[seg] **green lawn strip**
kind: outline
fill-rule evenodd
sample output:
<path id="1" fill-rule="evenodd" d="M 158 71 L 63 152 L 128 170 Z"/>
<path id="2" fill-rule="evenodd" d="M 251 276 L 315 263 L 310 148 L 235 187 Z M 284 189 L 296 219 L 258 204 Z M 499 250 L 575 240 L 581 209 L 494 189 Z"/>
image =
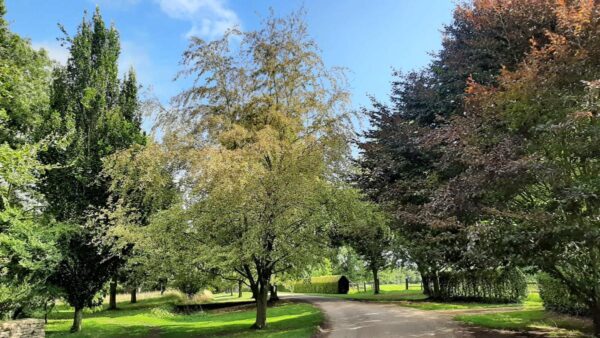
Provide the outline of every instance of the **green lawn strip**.
<path id="1" fill-rule="evenodd" d="M 404 307 L 416 308 L 415 309 L 430 311 L 443 310 L 460 310 L 483 309 L 518 308 L 522 308 L 522 304 L 488 303 L 466 302 L 443 302 L 421 301 L 402 301 L 397 304 Z"/>
<path id="2" fill-rule="evenodd" d="M 381 294 L 373 295 L 372 291 L 362 292 L 357 292 L 346 294 L 310 294 L 312 295 L 362 301 L 372 301 L 393 302 L 398 305 L 423 310 L 453 310 L 502 309 L 506 308 L 511 309 L 540 309 L 543 307 L 538 293 L 531 293 L 523 303 L 515 303 L 511 304 L 501 303 L 458 302 L 439 302 L 427 300 L 427 296 L 422 294 L 422 290 L 389 289 L 387 290 L 382 288 Z"/>
<path id="3" fill-rule="evenodd" d="M 351 300 L 372 301 L 388 301 L 411 300 L 415 300 L 426 299 L 428 296 L 423 295 L 421 290 L 387 290 L 382 288 L 380 294 L 374 295 L 372 291 L 351 292 L 347 294 L 306 294 L 311 295 L 329 297 L 345 299 Z M 293 295 L 293 293 L 282 293 L 287 294 Z"/>
<path id="4" fill-rule="evenodd" d="M 170 297 L 162 297 L 155 299 L 147 299 L 134 304 L 119 304 L 120 310 L 112 311 L 103 310 L 94 312 L 86 311 L 84 317 L 82 333 L 72 334 L 68 332 L 71 322 L 72 310 L 63 305 L 50 318 L 46 331 L 49 337 L 144 337 L 149 335 L 164 337 L 189 337 L 221 335 L 236 337 L 309 337 L 314 333 L 317 327 L 323 320 L 323 315 L 318 309 L 308 304 L 285 304 L 268 309 L 268 328 L 260 331 L 249 330 L 255 318 L 254 310 L 227 312 L 198 313 L 190 315 L 175 314 L 170 311 L 174 300 Z"/>
<path id="5" fill-rule="evenodd" d="M 491 303 L 469 302 L 438 302 L 425 300 L 409 301 L 404 301 L 398 302 L 398 305 L 423 310 L 479 310 L 477 309 L 486 310 L 498 310 L 498 311 L 506 309 L 510 311 L 512 309 L 516 310 L 529 309 L 533 310 L 538 309 L 542 309 L 543 305 L 538 293 L 530 293 L 523 303 Z"/>
<path id="6" fill-rule="evenodd" d="M 234 295 L 229 294 L 225 293 L 215 294 L 211 300 L 207 301 L 208 303 L 221 302 L 243 302 L 247 301 L 252 300 L 252 293 L 250 292 L 243 292 L 242 297 L 239 297 L 237 293 L 234 293 Z"/>
<path id="7" fill-rule="evenodd" d="M 498 329 L 518 331 L 539 331 L 548 332 L 551 336 L 570 337 L 582 337 L 593 332 L 591 322 L 578 318 L 556 314 L 540 309 L 527 309 L 518 311 L 463 315 L 456 316 L 455 320 L 471 325 L 494 329 Z"/>

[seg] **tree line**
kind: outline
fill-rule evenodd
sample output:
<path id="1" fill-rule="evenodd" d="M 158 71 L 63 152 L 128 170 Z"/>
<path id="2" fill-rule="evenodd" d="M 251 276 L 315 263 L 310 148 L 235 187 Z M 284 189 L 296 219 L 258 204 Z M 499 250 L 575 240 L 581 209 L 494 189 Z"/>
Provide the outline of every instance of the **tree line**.
<path id="1" fill-rule="evenodd" d="M 592 315 L 597 337 L 600 333 L 599 217 L 599 102 L 600 4 L 596 1 L 475 1 L 455 8 L 452 24 L 443 28 L 443 48 L 424 69 L 396 74 L 387 105 L 374 100 L 372 106 L 363 108 L 372 125 L 358 144 L 361 152 L 356 183 L 369 197 L 393 215 L 393 227 L 405 240 L 405 249 L 429 287 L 426 292 L 434 297 L 441 297 L 440 276 L 448 273 L 473 274 L 486 270 L 522 268 L 532 273 L 543 272 L 565 286 L 565 291 L 587 306 Z"/>

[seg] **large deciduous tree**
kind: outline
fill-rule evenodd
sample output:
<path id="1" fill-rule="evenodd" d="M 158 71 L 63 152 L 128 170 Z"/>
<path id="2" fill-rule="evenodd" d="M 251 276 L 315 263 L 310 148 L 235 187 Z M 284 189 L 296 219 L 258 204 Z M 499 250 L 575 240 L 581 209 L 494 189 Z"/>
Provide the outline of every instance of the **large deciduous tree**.
<path id="1" fill-rule="evenodd" d="M 600 6 L 596 1 L 565 2 L 559 1 L 553 8 L 557 24 L 554 32 L 547 32 L 545 45 L 534 45 L 531 52 L 515 70 L 502 72 L 497 88 L 471 83 L 468 115 L 455 121 L 448 129 L 454 130 L 477 131 L 477 137 L 461 139 L 475 149 L 472 168 L 477 168 L 477 175 L 471 176 L 470 184 L 463 186 L 474 192 L 487 186 L 485 221 L 480 223 L 475 232 L 489 255 L 533 265 L 560 281 L 582 303 L 587 304 L 594 321 L 596 336 L 600 336 L 599 252 L 600 234 L 598 194 L 600 190 L 599 144 L 600 80 L 600 44 L 597 37 L 600 33 Z M 500 241 L 505 245 L 487 246 Z"/>
<path id="2" fill-rule="evenodd" d="M 392 86 L 391 107 L 374 102 L 373 107 L 365 110 L 371 121 L 372 128 L 365 133 L 363 142 L 359 143 L 361 174 L 357 179 L 359 186 L 375 201 L 395 216 L 393 227 L 405 238 L 408 258 L 417 264 L 424 280 L 432 279 L 433 291 L 426 288 L 425 292 L 435 297 L 439 290 L 437 279 L 439 272 L 446 270 L 470 270 L 508 265 L 513 263 L 507 259 L 484 259 L 472 252 L 470 227 L 481 220 L 486 198 L 497 197 L 487 193 L 495 188 L 480 166 L 479 150 L 468 142 L 469 137 L 476 137 L 480 130 L 469 129 L 470 123 L 462 122 L 454 123 L 466 112 L 465 100 L 471 96 L 469 82 L 476 82 L 491 86 L 497 84 L 497 76 L 504 70 L 515 70 L 530 51 L 531 40 L 544 47 L 551 40 L 546 33 L 555 31 L 558 22 L 553 2 L 544 0 L 502 1 L 476 0 L 456 7 L 453 23 L 445 27 L 443 46 L 430 65 L 423 70 L 398 75 Z M 511 142 L 503 142 L 504 150 L 511 149 Z M 507 151 L 496 156 L 509 156 Z M 487 141 L 494 140 L 493 134 Z"/>
<path id="3" fill-rule="evenodd" d="M 340 71 L 326 69 L 300 15 L 296 13 L 286 18 L 267 17 L 260 30 L 242 33 L 232 30 L 219 40 L 208 42 L 193 37 L 190 48 L 184 54 L 185 75 L 194 76 L 195 84 L 176 98 L 180 110 L 165 117 L 163 126 L 180 141 L 178 148 L 187 163 L 182 179 L 187 187 L 185 203 L 189 221 L 179 226 L 185 229 L 188 240 L 197 241 L 208 265 L 219 267 L 225 271 L 236 271 L 250 286 L 256 297 L 257 310 L 254 328 L 261 329 L 266 325 L 267 296 L 273 274 L 296 271 L 319 258 L 321 250 L 328 245 L 327 227 L 331 222 L 329 202 L 337 190 L 335 182 L 340 180 L 348 152 L 349 123 L 344 108 L 348 97 Z"/>

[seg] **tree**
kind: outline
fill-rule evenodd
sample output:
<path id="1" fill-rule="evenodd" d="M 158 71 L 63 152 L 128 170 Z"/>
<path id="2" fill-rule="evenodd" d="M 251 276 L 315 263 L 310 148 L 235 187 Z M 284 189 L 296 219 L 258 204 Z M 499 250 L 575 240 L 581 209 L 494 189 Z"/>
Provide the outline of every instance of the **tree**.
<path id="1" fill-rule="evenodd" d="M 144 234 L 144 228 L 149 224 L 151 217 L 159 211 L 167 209 L 179 199 L 174 177 L 177 163 L 172 161 L 172 157 L 168 155 L 163 146 L 148 139 L 144 145 L 135 144 L 104 159 L 102 173 L 111 182 L 109 188 L 110 196 L 109 200 L 110 208 L 109 213 L 115 225 L 111 229 L 110 235 L 119 239 L 117 245 L 128 252 L 127 261 L 121 272 L 112 279 L 110 289 L 111 310 L 116 308 L 116 288 L 119 281 L 124 282 L 132 294 L 132 300 L 135 299 L 135 290 L 148 278 L 150 270 L 156 272 L 155 267 L 149 265 L 151 260 L 153 266 L 162 266 L 160 256 L 155 260 L 151 258 L 153 254 L 142 247 L 136 247 L 136 244 Z"/>
<path id="2" fill-rule="evenodd" d="M 443 34 L 442 48 L 429 67 L 434 79 L 432 88 L 436 95 L 437 113 L 445 117 L 462 113 L 468 77 L 482 84 L 492 85 L 503 67 L 512 70 L 516 67 L 530 50 L 532 39 L 541 46 L 548 42 L 546 31 L 553 31 L 557 23 L 554 13 L 554 0 L 523 0 L 517 1 L 489 0 L 473 0 L 475 1 L 461 3 L 454 10 L 452 23 L 444 27 Z"/>
<path id="3" fill-rule="evenodd" d="M 337 207 L 340 218 L 336 223 L 337 225 L 333 231 L 336 237 L 340 237 L 344 243 L 352 247 L 354 250 L 366 264 L 366 268 L 372 273 L 374 294 L 379 294 L 380 290 L 378 273 L 396 262 L 396 253 L 400 248 L 389 226 L 390 224 L 388 215 L 383 212 L 373 203 L 369 201 L 365 201 L 363 196 L 361 196 L 357 189 L 349 188 L 339 194 L 335 203 Z"/>
<path id="4" fill-rule="evenodd" d="M 336 183 L 347 155 L 348 120 L 344 108 L 348 95 L 339 76 L 324 67 L 313 41 L 308 38 L 301 16 L 296 13 L 285 19 L 270 17 L 266 19 L 261 30 L 245 33 L 230 31 L 220 40 L 206 42 L 193 37 L 191 46 L 184 55 L 184 63 L 188 68 L 181 74 L 194 76 L 197 80 L 194 86 L 180 95 L 176 100 L 180 105 L 177 113 L 166 116 L 163 125 L 173 135 L 179 135 L 180 155 L 188 161 L 185 171 L 187 222 L 179 225 L 187 227 L 187 239 L 197 242 L 196 250 L 205 256 L 207 265 L 218 267 L 224 271 L 236 271 L 242 279 L 247 280 L 256 296 L 257 311 L 255 329 L 265 328 L 268 290 L 273 275 L 301 269 L 319 258 L 319 252 L 327 246 L 327 229 L 330 218 L 328 203 L 337 190 Z M 239 36 L 239 45 L 233 52 L 228 46 L 234 36 Z"/>
<path id="5" fill-rule="evenodd" d="M 475 83 L 470 85 L 469 118 L 458 119 L 452 129 L 468 127 L 479 132 L 469 143 L 477 149 L 478 178 L 470 181 L 476 190 L 484 178 L 490 190 L 485 199 L 488 208 L 474 234 L 483 244 L 501 241 L 504 245 L 489 248 L 482 251 L 491 257 L 534 266 L 561 282 L 581 302 L 586 304 L 593 318 L 596 336 L 600 336 L 600 297 L 597 286 L 600 280 L 598 261 L 598 197 L 600 168 L 598 164 L 598 129 L 600 65 L 598 61 L 600 50 L 597 37 L 600 32 L 600 5 L 595 1 L 559 2 L 553 7 L 557 24 L 556 30 L 547 34 L 548 44 L 541 46 L 536 45 L 516 70 L 503 72 L 495 89 Z"/>
<path id="6" fill-rule="evenodd" d="M 43 154 L 42 158 L 45 163 L 59 163 L 60 167 L 47 172 L 44 176 L 40 189 L 47 197 L 49 211 L 60 221 L 72 224 L 73 229 L 60 239 L 60 246 L 64 251 L 64 257 L 51 281 L 64 290 L 66 299 L 75 309 L 72 331 L 80 331 L 83 307 L 94 305 L 94 298 L 110 277 L 114 275 L 123 263 L 126 252 L 115 249 L 114 241 L 107 236 L 111 225 L 103 210 L 108 207 L 109 181 L 101 175 L 103 158 L 135 143 L 144 143 L 144 138 L 140 128 L 139 112 L 135 103 L 138 99 L 134 74 L 130 71 L 123 82 L 119 81 L 117 63 L 120 50 L 118 33 L 114 27 L 106 28 L 98 8 L 90 22 L 84 17 L 76 35 L 70 38 L 66 33 L 65 41 L 69 46 L 70 56 L 66 67 L 56 67 L 51 100 L 51 109 L 59 114 L 63 126 L 72 125 L 74 130 L 71 142 L 65 150 L 52 148 Z"/>
<path id="7" fill-rule="evenodd" d="M 0 1 L 0 263 L 2 270 L 0 277 L 0 318 L 4 319 L 8 317 L 18 318 L 46 304 L 53 291 L 46 284 L 48 278 L 53 272 L 61 255 L 56 248 L 56 239 L 61 227 L 50 217 L 44 213 L 44 197 L 36 192 L 34 188 L 40 175 L 52 167 L 38 162 L 38 153 L 50 145 L 60 146 L 63 139 L 52 135 L 45 139 L 40 139 L 39 134 L 43 123 L 51 124 L 52 121 L 43 121 L 48 109 L 50 82 L 50 62 L 44 51 L 35 51 L 28 41 L 11 32 L 4 18 L 6 11 L 4 1 Z"/>
<path id="8" fill-rule="evenodd" d="M 379 294 L 380 288 L 379 272 L 388 267 L 394 262 L 393 243 L 393 236 L 388 226 L 385 216 L 375 213 L 373 218 L 363 227 L 354 230 L 351 241 L 352 245 L 367 264 L 369 269 L 372 273 L 374 286 L 373 288 L 374 294 Z"/>
<path id="9" fill-rule="evenodd" d="M 392 83 L 391 106 L 386 106 L 374 101 L 373 107 L 363 111 L 370 118 L 372 129 L 364 134 L 365 140 L 359 144 L 361 171 L 356 180 L 360 188 L 373 200 L 394 216 L 393 228 L 405 239 L 406 260 L 416 263 L 424 281 L 432 280 L 433 290 L 425 289 L 425 293 L 435 298 L 439 295 L 438 274 L 443 271 L 473 270 L 495 266 L 499 267 L 512 264 L 511 260 L 482 258 L 473 252 L 471 244 L 471 226 L 478 224 L 484 213 L 486 198 L 492 198 L 496 187 L 489 184 L 491 172 L 482 169 L 478 148 L 467 141 L 481 130 L 470 128 L 472 115 L 463 119 L 471 94 L 469 84 L 473 82 L 493 86 L 501 72 L 517 68 L 529 51 L 532 38 L 538 46 L 544 46 L 552 40 L 545 34 L 555 30 L 558 21 L 554 14 L 553 4 L 546 0 L 507 1 L 482 1 L 458 5 L 455 10 L 453 22 L 444 29 L 445 36 L 442 49 L 426 69 L 405 74 L 396 73 L 398 79 Z M 488 141 L 497 139 L 496 135 L 489 133 Z M 504 142 L 504 150 L 509 149 L 511 142 Z M 507 151 L 497 156 L 510 156 Z"/>

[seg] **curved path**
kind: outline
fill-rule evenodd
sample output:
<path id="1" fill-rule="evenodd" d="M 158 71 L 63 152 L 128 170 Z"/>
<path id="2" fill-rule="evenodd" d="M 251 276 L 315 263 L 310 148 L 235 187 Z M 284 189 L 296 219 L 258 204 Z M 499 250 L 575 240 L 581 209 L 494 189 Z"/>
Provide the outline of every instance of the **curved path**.
<path id="1" fill-rule="evenodd" d="M 483 335 L 461 327 L 453 320 L 451 315 L 419 310 L 388 303 L 365 302 L 306 295 L 291 295 L 281 296 L 285 299 L 309 302 L 319 307 L 324 313 L 326 317 L 325 327 L 321 331 L 320 337 L 341 338 L 352 338 L 407 337 L 495 337 L 505 336 L 488 332 Z"/>

